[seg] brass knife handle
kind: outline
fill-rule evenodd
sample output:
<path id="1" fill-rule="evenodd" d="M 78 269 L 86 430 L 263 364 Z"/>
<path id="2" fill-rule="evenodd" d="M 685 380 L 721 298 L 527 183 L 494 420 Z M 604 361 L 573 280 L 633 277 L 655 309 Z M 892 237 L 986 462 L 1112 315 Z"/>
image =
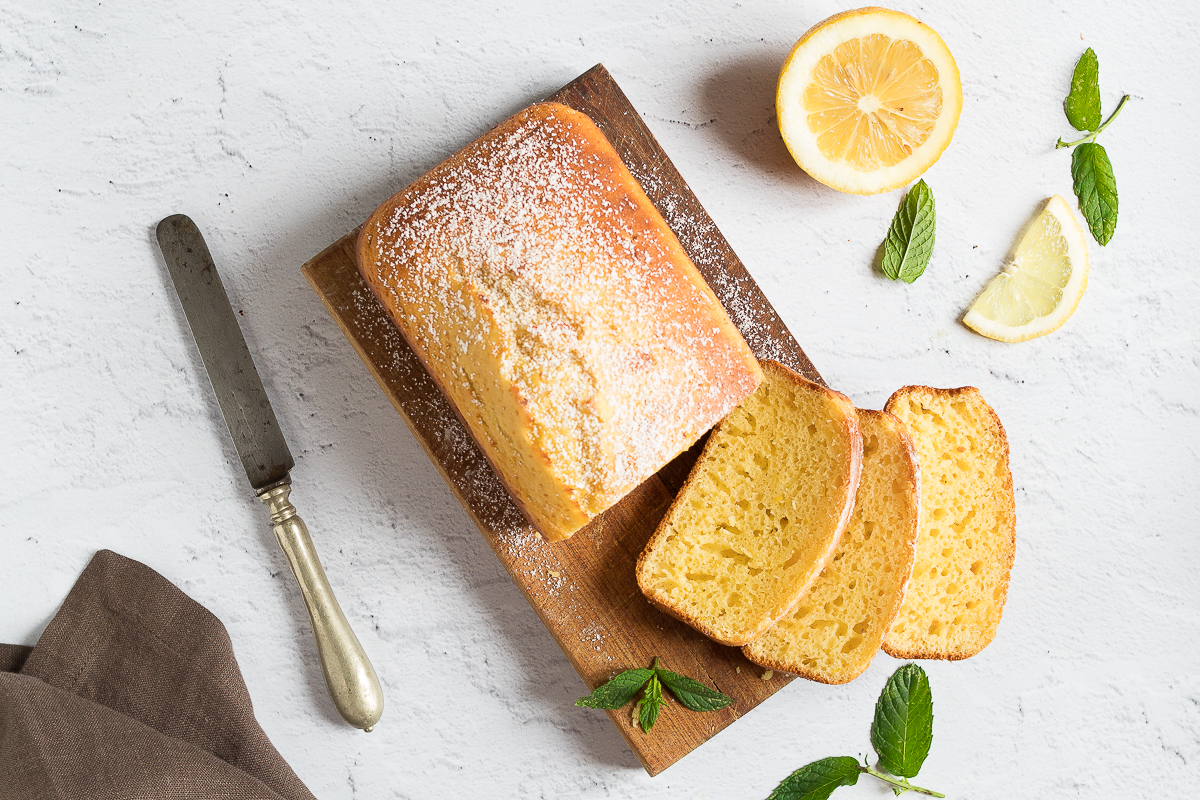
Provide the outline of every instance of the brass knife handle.
<path id="1" fill-rule="evenodd" d="M 286 480 L 263 491 L 258 498 L 269 507 L 274 532 L 301 590 L 313 633 L 327 689 L 339 713 L 351 725 L 369 732 L 381 717 L 384 703 L 381 687 L 375 671 L 340 607 L 324 572 L 305 524 L 289 500 L 290 484 Z"/>

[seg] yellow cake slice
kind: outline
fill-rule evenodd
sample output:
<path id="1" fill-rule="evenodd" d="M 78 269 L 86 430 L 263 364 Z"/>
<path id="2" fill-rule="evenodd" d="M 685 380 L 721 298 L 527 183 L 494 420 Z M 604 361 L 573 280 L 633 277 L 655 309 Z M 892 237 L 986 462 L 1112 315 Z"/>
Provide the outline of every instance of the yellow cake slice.
<path id="1" fill-rule="evenodd" d="M 762 362 L 764 378 L 757 391 L 733 410 L 712 433 L 695 468 L 637 562 L 639 588 L 653 604 L 724 645 L 743 645 L 757 638 L 785 614 L 815 580 L 834 551 L 849 518 L 861 469 L 862 441 L 854 408 L 845 396 L 809 381 L 779 363 Z"/>
<path id="2" fill-rule="evenodd" d="M 742 649 L 748 659 L 770 669 L 786 671 L 816 681 L 832 684 L 846 683 L 861 674 L 871 662 L 899 610 L 913 566 L 918 527 L 920 474 L 911 440 L 898 418 L 884 411 L 857 410 L 863 443 L 862 471 L 852 515 L 833 558 L 794 609 L 765 634 Z"/>
<path id="3" fill-rule="evenodd" d="M 1003 611 L 1015 549 L 1015 506 L 1007 437 L 998 417 L 974 386 L 948 390 L 910 385 L 897 391 L 889 400 L 885 409 L 903 420 L 913 439 L 922 473 L 921 494 L 922 520 L 917 540 L 916 563 L 905 599 L 882 648 L 897 658 L 963 659 L 978 653 L 993 639 Z"/>

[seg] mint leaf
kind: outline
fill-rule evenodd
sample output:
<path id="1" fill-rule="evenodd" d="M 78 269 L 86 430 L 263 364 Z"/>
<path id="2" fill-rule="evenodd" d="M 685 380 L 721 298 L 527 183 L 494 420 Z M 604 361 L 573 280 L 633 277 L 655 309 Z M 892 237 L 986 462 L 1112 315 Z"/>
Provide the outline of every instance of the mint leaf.
<path id="1" fill-rule="evenodd" d="M 627 705 L 644 686 L 644 693 L 633 709 L 634 724 L 648 733 L 655 724 L 664 703 L 663 692 L 664 683 L 673 692 L 681 704 L 694 711 L 710 711 L 726 707 L 733 702 L 731 698 L 692 679 L 659 667 L 659 659 L 655 658 L 651 669 L 631 669 L 620 673 L 604 684 L 596 688 L 591 694 L 576 701 L 575 706 L 613 710 Z"/>
<path id="2" fill-rule="evenodd" d="M 637 705 L 638 720 L 643 731 L 648 732 L 652 729 L 657 719 L 663 703 L 660 681 L 653 674 L 647 685 L 643 698 Z"/>
<path id="3" fill-rule="evenodd" d="M 933 194 L 922 179 L 910 189 L 895 215 L 884 243 L 882 270 L 887 277 L 893 280 L 899 279 L 910 284 L 923 274 L 929 262 L 934 244 L 935 210 Z"/>
<path id="4" fill-rule="evenodd" d="M 655 673 L 658 678 L 670 691 L 679 702 L 690 710 L 701 712 L 717 710 L 725 707 L 733 702 L 732 698 L 693 679 L 656 666 Z"/>
<path id="5" fill-rule="evenodd" d="M 1110 241 L 1115 231 L 1118 212 L 1118 194 L 1112 167 L 1105 150 L 1102 146 L 1093 142 L 1081 144 L 1074 150 L 1072 158 L 1072 172 L 1075 192 L 1082 212 L 1096 241 L 1103 246 Z"/>
<path id="6" fill-rule="evenodd" d="M 632 669 L 621 673 L 595 689 L 591 694 L 576 701 L 575 706 L 605 709 L 616 709 L 628 703 L 642 686 L 655 675 L 651 669 Z"/>
<path id="7" fill-rule="evenodd" d="M 795 771 L 781 782 L 766 800 L 826 800 L 837 787 L 855 785 L 862 769 L 854 757 L 829 757 L 809 764 Z"/>
<path id="8" fill-rule="evenodd" d="M 1079 131 L 1096 131 L 1101 122 L 1101 102 L 1098 81 L 1098 59 L 1093 49 L 1088 48 L 1079 59 L 1074 69 L 1070 91 L 1064 102 L 1064 110 L 1070 123 Z"/>
<path id="9" fill-rule="evenodd" d="M 877 703 L 875 718 L 872 725 L 872 741 L 880 756 L 879 770 L 868 765 L 861 766 L 852 757 L 832 757 L 813 762 L 794 772 L 776 787 L 767 800 L 826 800 L 837 787 L 855 785 L 860 773 L 866 773 L 888 785 L 897 796 L 908 791 L 937 798 L 945 798 L 944 794 L 909 783 L 908 779 L 916 775 L 927 756 L 932 738 L 932 701 L 927 677 L 921 668 L 912 663 L 899 668 L 888 681 Z"/>
<path id="10" fill-rule="evenodd" d="M 879 764 L 881 768 L 894 775 L 906 778 L 915 777 L 928 754 L 931 745 L 933 716 L 930 686 L 925 672 L 918 665 L 908 664 L 899 668 L 887 682 L 877 702 L 871 733 L 872 743 L 880 757 Z"/>

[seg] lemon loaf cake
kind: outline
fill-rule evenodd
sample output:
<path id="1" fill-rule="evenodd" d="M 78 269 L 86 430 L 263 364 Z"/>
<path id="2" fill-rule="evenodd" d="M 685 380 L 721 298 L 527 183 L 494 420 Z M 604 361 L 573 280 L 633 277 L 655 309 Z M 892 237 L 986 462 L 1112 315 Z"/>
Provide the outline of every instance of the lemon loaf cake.
<path id="1" fill-rule="evenodd" d="M 922 474 L 921 489 L 922 519 L 917 540 L 915 565 L 905 600 L 884 642 L 884 651 L 899 658 L 963 659 L 979 652 L 993 639 L 1004 607 L 1015 548 L 1015 505 L 1007 439 L 998 417 L 974 387 L 945 390 L 919 386 L 902 387 L 889 400 L 885 408 L 904 422 L 914 442 Z"/>
<path id="2" fill-rule="evenodd" d="M 762 374 L 750 349 L 672 232 L 592 119 L 561 104 L 541 103 L 524 110 L 455 154 L 382 205 L 365 223 L 356 245 L 361 275 L 462 420 L 526 517 L 549 541 L 566 538 L 690 446 L 758 386 Z"/>
<path id="3" fill-rule="evenodd" d="M 861 468 L 862 442 L 853 405 L 845 396 L 811 382 L 781 364 L 766 361 L 763 384 L 716 427 L 688 479 L 639 558 L 637 572 L 638 585 L 650 602 L 724 645 L 743 645 L 757 638 L 786 613 L 811 584 L 832 555 L 850 515 Z"/>
<path id="4" fill-rule="evenodd" d="M 919 513 L 919 471 L 911 441 L 899 419 L 882 411 L 857 410 L 863 445 L 862 470 L 852 515 L 833 558 L 796 606 L 765 634 L 742 649 L 748 659 L 766 668 L 790 672 L 815 681 L 833 684 L 848 682 L 862 673 L 871 662 L 900 607 L 913 565 Z"/>

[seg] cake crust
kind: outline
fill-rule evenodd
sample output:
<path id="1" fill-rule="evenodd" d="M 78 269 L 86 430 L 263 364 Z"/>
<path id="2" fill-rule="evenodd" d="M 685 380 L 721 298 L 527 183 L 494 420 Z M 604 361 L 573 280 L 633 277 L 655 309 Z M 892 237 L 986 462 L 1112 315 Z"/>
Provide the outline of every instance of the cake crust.
<path id="1" fill-rule="evenodd" d="M 541 103 L 524 110 L 458 152 L 383 204 L 366 222 L 357 240 L 357 263 L 363 278 L 443 393 L 527 519 L 550 541 L 565 539 L 682 452 L 758 386 L 762 374 L 748 346 L 661 216 L 595 124 L 586 115 L 556 103 Z"/>

